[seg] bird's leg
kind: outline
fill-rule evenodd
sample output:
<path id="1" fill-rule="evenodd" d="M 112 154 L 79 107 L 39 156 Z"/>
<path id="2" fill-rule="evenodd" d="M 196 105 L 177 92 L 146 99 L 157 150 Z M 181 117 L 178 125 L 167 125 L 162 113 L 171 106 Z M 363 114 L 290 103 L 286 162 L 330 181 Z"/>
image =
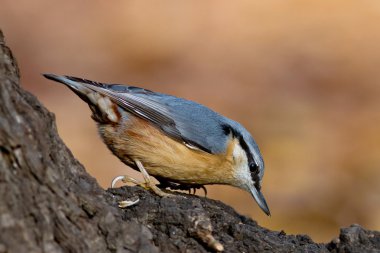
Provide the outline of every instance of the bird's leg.
<path id="1" fill-rule="evenodd" d="M 165 197 L 172 196 L 172 194 L 166 193 L 164 192 L 159 188 L 152 182 L 148 173 L 145 169 L 141 162 L 139 160 L 135 160 L 135 163 L 137 167 L 138 167 L 144 178 L 145 182 L 143 187 L 146 189 L 152 190 L 153 192 L 162 197 Z"/>

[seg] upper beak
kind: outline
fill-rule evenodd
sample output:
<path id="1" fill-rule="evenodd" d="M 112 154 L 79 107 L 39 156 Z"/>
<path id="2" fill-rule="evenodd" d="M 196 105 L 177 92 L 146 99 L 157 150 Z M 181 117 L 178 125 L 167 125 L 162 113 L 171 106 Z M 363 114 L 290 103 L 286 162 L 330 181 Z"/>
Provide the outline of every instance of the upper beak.
<path id="1" fill-rule="evenodd" d="M 269 208 L 263 195 L 260 191 L 255 188 L 257 187 L 251 186 L 250 189 L 250 191 L 255 200 L 261 209 L 269 216 L 271 215 L 270 212 Z"/>

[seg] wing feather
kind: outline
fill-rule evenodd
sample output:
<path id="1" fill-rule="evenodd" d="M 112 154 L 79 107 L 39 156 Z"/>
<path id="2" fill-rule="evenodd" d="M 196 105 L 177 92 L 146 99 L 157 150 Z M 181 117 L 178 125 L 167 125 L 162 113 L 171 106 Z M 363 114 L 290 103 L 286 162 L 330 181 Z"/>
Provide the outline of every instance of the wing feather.
<path id="1" fill-rule="evenodd" d="M 202 150 L 209 153 L 221 153 L 225 150 L 228 137 L 224 131 L 222 126 L 228 123 L 230 120 L 220 115 L 206 107 L 197 103 L 191 101 L 176 97 L 154 92 L 137 87 L 118 85 L 108 85 L 81 79 L 76 79 L 71 81 L 81 82 L 86 87 L 109 97 L 122 108 L 131 113 L 139 117 L 151 122 L 169 136 L 177 141 L 182 143 L 188 147 Z"/>

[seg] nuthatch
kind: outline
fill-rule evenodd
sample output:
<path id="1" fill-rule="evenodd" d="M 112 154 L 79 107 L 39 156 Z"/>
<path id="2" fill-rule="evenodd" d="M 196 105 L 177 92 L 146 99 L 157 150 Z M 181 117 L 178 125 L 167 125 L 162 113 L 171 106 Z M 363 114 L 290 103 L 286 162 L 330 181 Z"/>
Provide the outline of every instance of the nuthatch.
<path id="1" fill-rule="evenodd" d="M 137 87 L 114 84 L 105 84 L 75 77 L 44 74 L 46 78 L 65 84 L 69 88 L 88 104 L 92 112 L 92 117 L 97 123 L 101 137 L 110 150 L 123 162 L 134 169 L 142 172 L 145 181 L 144 185 L 160 196 L 170 195 L 156 186 L 150 179 L 149 175 L 153 176 L 159 181 L 161 186 L 170 186 L 177 185 L 179 189 L 198 188 L 208 184 L 221 184 L 234 186 L 250 192 L 262 210 L 269 216 L 270 212 L 264 197 L 261 192 L 261 182 L 264 172 L 264 163 L 258 147 L 254 140 L 246 129 L 238 123 L 221 115 L 202 105 L 191 101 Z M 118 180 L 138 182 L 127 176 L 119 176 L 113 183 Z"/>

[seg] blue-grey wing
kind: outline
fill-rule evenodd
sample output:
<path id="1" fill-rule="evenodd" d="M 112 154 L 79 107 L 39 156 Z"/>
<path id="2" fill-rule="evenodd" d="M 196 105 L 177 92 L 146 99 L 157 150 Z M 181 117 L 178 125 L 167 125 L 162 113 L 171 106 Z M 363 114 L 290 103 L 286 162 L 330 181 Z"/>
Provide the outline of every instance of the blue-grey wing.
<path id="1" fill-rule="evenodd" d="M 179 135 L 178 137 L 182 138 L 185 142 L 195 146 L 205 151 L 212 153 L 220 153 L 225 151 L 228 138 L 228 134 L 226 134 L 224 127 L 227 123 L 226 119 L 220 115 L 206 107 L 191 101 L 166 95 L 162 95 L 162 97 L 153 97 L 153 100 L 158 103 L 160 107 L 165 108 L 166 112 L 166 116 L 170 117 L 174 121 L 174 125 L 172 125 L 167 129 L 162 129 L 166 132 L 173 127 L 178 130 Z"/>
<path id="2" fill-rule="evenodd" d="M 168 135 L 176 140 L 210 153 L 220 153 L 225 151 L 227 141 L 228 137 L 223 128 L 223 124 L 227 124 L 224 117 L 211 110 L 206 107 L 191 101 L 163 94 L 155 93 L 144 90 L 144 91 L 120 93 L 114 94 L 117 98 L 119 106 L 153 123 L 160 129 Z"/>
<path id="3" fill-rule="evenodd" d="M 80 82 L 87 87 L 93 90 L 109 97 L 122 108 L 131 113 L 152 123 L 172 138 L 190 147 L 194 147 L 210 153 L 220 153 L 225 151 L 228 137 L 223 128 L 223 124 L 227 124 L 228 120 L 215 112 L 204 106 L 194 102 L 180 98 L 150 91 L 145 89 L 131 86 L 119 85 L 108 85 L 72 77 L 66 77 L 73 81 Z"/>

